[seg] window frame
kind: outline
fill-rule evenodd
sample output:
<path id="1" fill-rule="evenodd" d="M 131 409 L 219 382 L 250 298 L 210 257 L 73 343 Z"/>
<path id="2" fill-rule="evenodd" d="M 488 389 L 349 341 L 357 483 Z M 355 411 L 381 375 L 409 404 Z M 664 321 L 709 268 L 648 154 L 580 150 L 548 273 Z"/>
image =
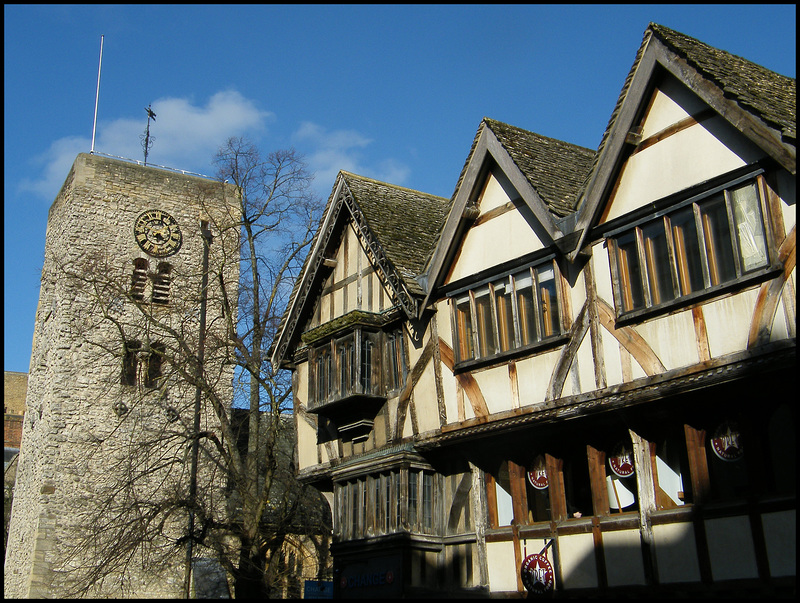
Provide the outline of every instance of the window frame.
<path id="1" fill-rule="evenodd" d="M 765 192 L 763 170 L 759 169 L 696 193 L 676 203 L 671 203 L 645 216 L 639 215 L 634 219 L 605 233 L 611 272 L 616 315 L 620 322 L 626 322 L 690 304 L 763 279 L 778 269 L 770 213 Z M 742 268 L 739 228 L 734 217 L 734 192 L 751 186 L 755 192 L 763 242 L 764 261 L 753 269 Z M 715 282 L 712 265 L 717 254 L 713 248 L 710 252 L 707 215 L 709 207 L 719 202 L 724 203 L 734 277 Z M 683 289 L 691 280 L 689 276 L 690 258 L 685 252 L 681 261 L 681 250 L 676 248 L 676 230 L 673 226 L 673 220 L 688 209 L 693 217 L 695 243 L 700 259 L 702 286 L 685 293 Z M 646 247 L 645 230 L 660 223 L 666 246 L 666 260 L 669 264 L 668 277 L 672 295 L 663 301 L 654 293 L 652 256 Z M 638 306 L 631 302 L 641 291 L 641 302 Z M 628 257 L 630 249 L 636 252 L 635 257 Z M 632 259 L 636 262 L 638 269 L 632 269 Z"/>
<path id="2" fill-rule="evenodd" d="M 385 355 L 383 372 L 385 383 L 384 382 L 386 394 L 397 391 L 404 387 L 407 376 L 407 364 L 405 356 L 405 351 L 403 331 L 402 326 L 394 329 L 389 330 L 384 333 L 384 340 L 383 351 Z"/>
<path id="3" fill-rule="evenodd" d="M 437 535 L 440 529 L 441 517 L 441 502 L 443 490 L 441 475 L 430 469 L 412 464 L 404 466 L 383 469 L 377 472 L 336 480 L 334 484 L 334 495 L 338 505 L 336 512 L 338 519 L 334 535 L 341 540 L 355 540 L 389 535 L 408 531 L 418 534 Z"/>
<path id="4" fill-rule="evenodd" d="M 563 277 L 555 255 L 551 253 L 535 262 L 531 262 L 447 293 L 450 309 L 456 370 L 484 364 L 551 345 L 564 339 L 567 330 L 564 299 Z M 555 302 L 547 306 L 542 297 L 542 293 L 550 288 L 547 284 L 551 279 Z M 532 306 L 528 310 L 532 315 L 525 318 L 526 309 L 520 301 L 527 290 Z M 546 318 L 546 307 L 556 308 L 557 314 L 550 322 Z M 511 305 L 509 309 L 499 310 L 498 296 Z M 552 269 L 552 278 L 545 279 L 541 276 Z M 484 316 L 488 307 L 491 317 Z M 491 319 L 490 329 L 486 319 Z M 511 324 L 507 324 L 510 314 Z"/>
<path id="5" fill-rule="evenodd" d="M 382 397 L 403 388 L 408 372 L 404 334 L 401 326 L 387 331 L 379 328 L 358 326 L 348 331 L 339 333 L 323 343 L 319 343 L 309 350 L 309 409 L 313 410 L 357 396 Z M 345 347 L 351 351 L 345 356 L 350 364 L 349 371 L 343 366 L 341 353 Z M 345 384 L 345 374 L 349 375 L 351 381 Z M 391 361 L 392 357 L 400 364 L 395 367 Z M 364 363 L 368 353 L 370 362 Z M 398 373 L 389 375 L 396 368 Z"/>

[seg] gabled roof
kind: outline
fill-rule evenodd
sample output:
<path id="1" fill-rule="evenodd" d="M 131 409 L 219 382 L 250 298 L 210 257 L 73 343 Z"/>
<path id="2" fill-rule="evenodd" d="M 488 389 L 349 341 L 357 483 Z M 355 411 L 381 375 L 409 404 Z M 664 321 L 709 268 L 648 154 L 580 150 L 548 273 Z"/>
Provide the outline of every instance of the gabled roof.
<path id="1" fill-rule="evenodd" d="M 473 207 L 477 188 L 481 186 L 490 163 L 497 165 L 513 185 L 523 201 L 531 210 L 542 227 L 546 246 L 564 237 L 558 225 L 558 219 L 574 212 L 578 199 L 578 193 L 591 167 L 595 154 L 593 150 L 550 138 L 485 117 L 478 129 L 452 198 L 452 209 L 442 232 L 442 236 L 426 272 L 429 292 L 438 284 L 464 231 L 474 217 Z"/>
<path id="2" fill-rule="evenodd" d="M 646 30 L 632 67 L 627 77 L 598 149 L 593 166 L 580 197 L 576 230 L 583 231 L 577 246 L 568 256 L 574 259 L 601 209 L 600 205 L 613 183 L 624 155 L 626 140 L 647 99 L 654 75 L 661 68 L 672 74 L 745 136 L 792 174 L 796 174 L 796 80 L 776 73 L 752 62 L 652 22 Z"/>
<path id="3" fill-rule="evenodd" d="M 416 295 L 423 295 L 424 291 L 415 279 L 420 275 L 433 249 L 450 205 L 448 199 L 381 182 L 346 172 L 342 172 L 356 205 L 363 211 L 367 224 L 384 250 L 395 269 L 400 275 L 411 292 Z"/>
<path id="4" fill-rule="evenodd" d="M 717 49 L 685 35 L 660 25 L 651 23 L 650 28 L 655 36 L 700 72 L 707 80 L 716 82 L 719 88 L 740 107 L 748 111 L 768 126 L 780 131 L 782 140 L 795 146 L 796 142 L 796 79 L 776 73 L 745 59 L 722 50 Z"/>
<path id="5" fill-rule="evenodd" d="M 448 199 L 389 184 L 340 170 L 299 277 L 296 282 L 271 349 L 271 358 L 274 366 L 281 364 L 291 343 L 299 338 L 298 328 L 304 326 L 321 282 L 321 267 L 348 218 L 352 218 L 353 224 L 366 253 L 396 305 L 400 306 L 409 318 L 416 316 L 419 304 L 424 292 L 416 279 L 431 254 L 449 208 Z"/>

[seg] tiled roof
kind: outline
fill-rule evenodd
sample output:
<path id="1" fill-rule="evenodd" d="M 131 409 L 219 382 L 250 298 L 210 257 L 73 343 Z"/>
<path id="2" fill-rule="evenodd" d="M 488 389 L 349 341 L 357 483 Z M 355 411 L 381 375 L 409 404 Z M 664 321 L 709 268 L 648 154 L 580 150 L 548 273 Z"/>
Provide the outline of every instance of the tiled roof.
<path id="1" fill-rule="evenodd" d="M 484 117 L 473 140 L 472 146 L 456 186 L 456 193 L 460 187 L 477 146 L 478 141 L 484 128 L 490 128 L 522 174 L 536 191 L 551 213 L 558 217 L 562 217 L 574 211 L 576 206 L 579 191 L 592 165 L 595 154 L 593 150 L 543 136 L 499 121 Z"/>
<path id="2" fill-rule="evenodd" d="M 412 293 L 424 294 L 414 278 L 421 274 L 426 262 L 431 254 L 450 207 L 450 201 L 445 198 L 389 184 L 346 172 L 341 173 L 356 203 L 361 209 L 370 228 L 389 259 Z"/>
<path id="3" fill-rule="evenodd" d="M 516 165 L 546 204 L 551 212 L 560 217 L 575 211 L 579 190 L 592 165 L 595 154 L 593 150 L 541 135 L 494 120 L 485 118 L 484 122 L 492 131 L 509 154 Z"/>
<path id="4" fill-rule="evenodd" d="M 649 28 L 658 38 L 710 80 L 717 84 L 729 97 L 734 99 L 740 106 L 757 116 L 772 127 L 781 131 L 784 137 L 794 142 L 796 138 L 796 80 L 769 70 L 764 67 L 743 58 L 710 46 L 697 40 L 658 24 L 651 23 Z"/>

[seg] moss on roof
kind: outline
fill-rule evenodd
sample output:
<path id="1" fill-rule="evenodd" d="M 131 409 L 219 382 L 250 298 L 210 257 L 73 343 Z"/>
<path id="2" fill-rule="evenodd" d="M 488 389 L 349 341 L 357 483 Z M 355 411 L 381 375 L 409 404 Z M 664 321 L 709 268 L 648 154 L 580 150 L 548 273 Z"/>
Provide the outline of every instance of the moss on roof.
<path id="1" fill-rule="evenodd" d="M 593 150 L 541 135 L 494 120 L 486 118 L 482 121 L 491 129 L 519 169 L 546 204 L 551 212 L 560 217 L 575 211 L 579 191 L 592 165 L 595 154 Z"/>
<path id="2" fill-rule="evenodd" d="M 347 172 L 341 172 L 356 204 L 360 207 L 371 230 L 389 259 L 412 293 L 424 293 L 414 278 L 421 274 L 428 259 L 432 253 L 450 207 L 449 199 L 389 184 Z"/>
<path id="3" fill-rule="evenodd" d="M 661 25 L 651 23 L 649 29 L 663 42 L 700 72 L 703 76 L 717 84 L 725 93 L 742 107 L 782 133 L 784 137 L 792 141 L 796 140 L 796 80 L 772 71 L 762 66 L 730 53 L 711 46 Z"/>

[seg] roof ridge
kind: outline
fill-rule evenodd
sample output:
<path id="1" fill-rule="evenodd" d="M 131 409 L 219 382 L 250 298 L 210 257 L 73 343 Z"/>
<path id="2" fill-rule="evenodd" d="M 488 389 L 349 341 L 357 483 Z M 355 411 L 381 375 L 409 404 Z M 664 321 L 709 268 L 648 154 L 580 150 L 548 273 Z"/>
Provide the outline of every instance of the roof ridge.
<path id="1" fill-rule="evenodd" d="M 675 40 L 685 40 L 703 47 L 711 51 L 723 53 L 729 56 L 745 62 L 761 70 L 767 71 L 777 76 L 791 80 L 796 81 L 796 78 L 782 74 L 742 56 L 721 48 L 712 45 L 697 38 L 688 35 L 663 25 L 654 22 L 650 22 L 648 28 L 659 37 L 661 41 L 667 44 L 675 51 L 685 57 L 695 62 L 692 58 L 688 56 L 686 50 L 675 44 Z M 706 74 L 713 77 L 713 73 Z"/>
<path id="2" fill-rule="evenodd" d="M 341 174 L 388 187 L 439 199 L 449 201 L 449 198 L 444 197 L 430 193 L 390 183 L 344 170 L 340 170 Z"/>
<path id="3" fill-rule="evenodd" d="M 497 124 L 519 131 L 524 132 L 545 140 L 549 140 L 574 147 L 574 148 L 586 150 L 592 153 L 597 152 L 593 149 L 557 138 L 545 135 L 505 122 L 488 117 L 484 117 L 482 121 L 486 123 L 491 129 L 491 123 Z"/>

